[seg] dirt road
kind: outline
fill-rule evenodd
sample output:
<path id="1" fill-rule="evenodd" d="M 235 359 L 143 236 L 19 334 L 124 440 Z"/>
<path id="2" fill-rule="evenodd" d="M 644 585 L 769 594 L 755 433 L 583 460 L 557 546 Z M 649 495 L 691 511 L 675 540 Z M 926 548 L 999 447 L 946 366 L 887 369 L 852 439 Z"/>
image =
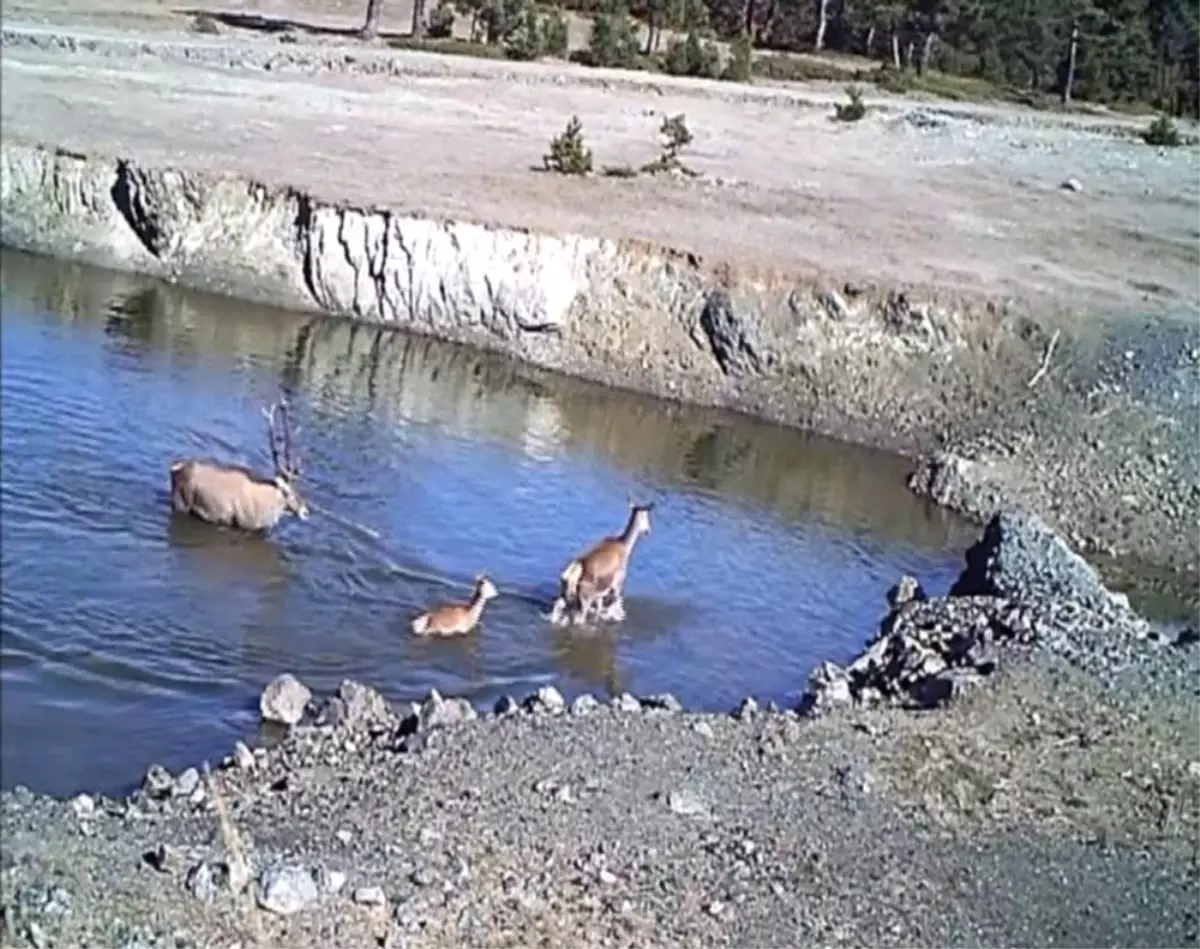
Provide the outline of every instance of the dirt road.
<path id="1" fill-rule="evenodd" d="M 291 31 L 286 35 L 225 28 L 218 37 L 190 33 L 191 16 L 154 3 L 55 2 L 11 4 L 4 19 L 2 134 L 193 168 L 233 171 L 305 188 L 322 196 L 515 226 L 647 240 L 751 269 L 768 268 L 838 281 L 932 287 L 957 295 L 1029 301 L 1044 310 L 1188 313 L 1200 302 L 1197 285 L 1200 164 L 1196 149 L 1156 150 L 1138 141 L 1129 118 L 1058 117 L 996 105 L 970 107 L 872 95 L 869 116 L 854 125 L 832 122 L 830 103 L 842 97 L 836 85 L 750 86 L 595 70 L 559 62 L 524 64 L 405 52 L 336 35 Z M 656 156 L 658 127 L 665 115 L 684 112 L 696 139 L 685 158 L 704 177 L 570 180 L 534 172 L 549 141 L 577 113 L 599 165 L 641 164 Z M 361 15 L 356 4 L 314 5 L 302 1 L 254 6 L 263 16 L 352 30 Z M 403 29 L 408 14 L 397 6 L 384 21 L 385 31 Z M 1081 191 L 1061 187 L 1073 177 Z"/>

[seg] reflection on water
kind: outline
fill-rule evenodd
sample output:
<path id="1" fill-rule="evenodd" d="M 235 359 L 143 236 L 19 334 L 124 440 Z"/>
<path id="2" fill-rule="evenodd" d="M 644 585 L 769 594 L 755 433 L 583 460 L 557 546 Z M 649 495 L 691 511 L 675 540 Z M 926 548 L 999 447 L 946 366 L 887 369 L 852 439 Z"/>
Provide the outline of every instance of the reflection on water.
<path id="1" fill-rule="evenodd" d="M 317 320 L 188 292 L 160 283 L 5 252 L 0 277 L 3 305 L 2 599 L 3 779 L 58 792 L 124 787 L 154 760 L 178 768 L 228 750 L 234 740 L 256 734 L 256 697 L 264 682 L 285 669 L 324 692 L 346 677 L 362 678 L 396 699 L 417 699 L 433 688 L 485 702 L 553 680 L 566 692 L 672 691 L 689 706 L 725 709 L 747 694 L 793 702 L 815 661 L 852 655 L 880 616 L 884 592 L 901 571 L 915 573 L 935 592 L 950 584 L 973 532 L 906 492 L 902 461 L 727 415 L 688 410 L 550 376 L 495 356 L 345 321 Z M 283 390 L 293 399 L 308 500 L 338 516 L 288 523 L 266 540 L 217 530 L 169 513 L 167 468 L 187 451 L 266 468 L 269 456 L 259 409 Z M 657 501 L 654 532 L 638 546 L 627 587 L 628 621 L 602 630 L 555 629 L 542 618 L 564 562 L 598 537 L 621 528 L 629 494 Z M 410 616 L 444 596 L 464 594 L 480 569 L 488 569 L 501 589 L 477 635 L 449 643 L 417 639 L 405 633 Z"/>

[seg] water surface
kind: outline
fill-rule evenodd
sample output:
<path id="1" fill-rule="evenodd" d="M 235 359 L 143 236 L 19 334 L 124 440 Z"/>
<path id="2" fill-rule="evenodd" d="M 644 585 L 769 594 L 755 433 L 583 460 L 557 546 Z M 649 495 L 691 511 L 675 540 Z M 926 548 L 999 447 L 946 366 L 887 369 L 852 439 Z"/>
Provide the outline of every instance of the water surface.
<path id="1" fill-rule="evenodd" d="M 554 377 L 488 354 L 346 321 L 318 320 L 193 293 L 161 283 L 5 252 L 2 270 L 2 649 L 2 779 L 57 793 L 126 788 L 154 761 L 176 769 L 218 756 L 257 730 L 257 693 L 274 674 L 290 670 L 321 693 L 354 676 L 398 699 L 420 699 L 431 687 L 484 704 L 553 681 L 567 694 L 672 691 L 690 707 L 726 710 L 745 695 L 794 703 L 815 661 L 850 658 L 879 620 L 885 591 L 901 572 L 915 573 L 933 593 L 949 587 L 974 532 L 904 489 L 905 462 L 730 415 L 691 410 Z M 292 399 L 308 500 L 379 535 L 324 517 L 285 523 L 268 540 L 232 534 L 170 514 L 167 470 L 182 452 L 269 467 L 261 408 L 284 392 Z M 542 619 L 563 564 L 595 539 L 623 527 L 629 495 L 656 500 L 654 531 L 637 549 L 627 583 L 627 622 L 596 630 L 558 630 Z M 488 570 L 501 590 L 478 633 L 450 643 L 416 640 L 406 633 L 410 617 L 440 599 L 463 596 L 478 570 Z"/>

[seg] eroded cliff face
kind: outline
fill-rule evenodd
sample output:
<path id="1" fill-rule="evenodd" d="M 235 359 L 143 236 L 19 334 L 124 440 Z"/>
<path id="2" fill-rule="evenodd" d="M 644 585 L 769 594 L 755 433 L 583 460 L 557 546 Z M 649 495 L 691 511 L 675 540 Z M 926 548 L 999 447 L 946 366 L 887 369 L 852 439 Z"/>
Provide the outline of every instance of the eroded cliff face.
<path id="1" fill-rule="evenodd" d="M 169 278 L 184 284 L 291 307 L 379 322 L 506 352 L 552 369 L 698 403 L 726 406 L 902 448 L 914 448 L 936 429 L 943 399 L 928 392 L 930 358 L 947 358 L 965 342 L 960 318 L 952 308 L 852 288 L 816 287 L 772 274 L 755 277 L 726 273 L 667 249 L 574 235 L 550 235 L 416 217 L 397 210 L 326 205 L 289 189 L 274 189 L 241 178 L 146 167 L 129 160 L 84 156 L 35 145 L 3 144 L 3 240 L 6 245 Z M 886 409 L 903 399 L 903 420 Z"/>
<path id="2" fill-rule="evenodd" d="M 0 238 L 6 246 L 167 278 L 181 284 L 281 306 L 381 323 L 505 353 L 545 368 L 682 401 L 734 409 L 853 441 L 931 457 L 910 481 L 913 489 L 979 520 L 1014 502 L 1037 509 L 1082 546 L 1194 564 L 1196 545 L 1186 538 L 1162 542 L 1175 518 L 1198 506 L 1185 481 L 1165 485 L 1134 526 L 1109 516 L 1137 473 L 1087 449 L 1088 444 L 1114 443 L 1088 396 L 1073 393 L 1063 372 L 1028 390 L 1052 334 L 1040 324 L 1018 313 L 891 288 L 855 287 L 773 273 L 747 274 L 661 247 L 568 234 L 543 234 L 408 215 L 402 209 L 350 207 L 321 202 L 305 194 L 233 176 L 200 173 L 7 141 L 0 146 Z M 1154 416 L 1144 405 L 1126 411 L 1122 431 Z M 1075 347 L 1062 328 L 1057 359 Z M 953 491 L 931 471 L 954 471 Z"/>

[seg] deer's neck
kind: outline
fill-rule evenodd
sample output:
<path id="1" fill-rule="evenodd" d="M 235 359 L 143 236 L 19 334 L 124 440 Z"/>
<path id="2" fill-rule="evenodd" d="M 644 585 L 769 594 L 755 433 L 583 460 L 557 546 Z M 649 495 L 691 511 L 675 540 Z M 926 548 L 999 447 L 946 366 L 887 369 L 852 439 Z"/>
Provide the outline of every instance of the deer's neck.
<path id="1" fill-rule="evenodd" d="M 618 539 L 621 544 L 627 557 L 631 554 L 635 546 L 641 535 L 636 529 L 632 519 Z"/>
<path id="2" fill-rule="evenodd" d="M 481 615 L 485 602 L 486 602 L 481 592 L 476 590 L 469 605 L 469 610 L 473 621 L 477 621 Z"/>

